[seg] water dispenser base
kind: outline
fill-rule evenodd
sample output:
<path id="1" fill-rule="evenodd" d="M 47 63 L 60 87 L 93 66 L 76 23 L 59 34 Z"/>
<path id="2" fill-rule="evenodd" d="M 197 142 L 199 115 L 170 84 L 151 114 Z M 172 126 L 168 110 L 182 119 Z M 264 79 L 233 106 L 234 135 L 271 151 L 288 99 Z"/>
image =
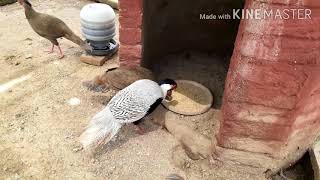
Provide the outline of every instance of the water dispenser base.
<path id="1" fill-rule="evenodd" d="M 91 45 L 93 49 L 92 51 L 86 51 L 86 53 L 91 54 L 89 55 L 100 56 L 107 56 L 111 57 L 112 56 L 117 52 L 119 48 L 119 44 L 113 39 L 112 39 L 108 42 L 99 42 L 87 40 L 85 41 Z"/>

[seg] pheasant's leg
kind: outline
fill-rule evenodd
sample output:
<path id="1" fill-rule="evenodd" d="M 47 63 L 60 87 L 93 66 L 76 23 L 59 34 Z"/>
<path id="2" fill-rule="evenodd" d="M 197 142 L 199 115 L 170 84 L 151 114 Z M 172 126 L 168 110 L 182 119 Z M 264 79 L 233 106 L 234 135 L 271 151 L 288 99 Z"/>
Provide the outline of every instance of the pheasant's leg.
<path id="1" fill-rule="evenodd" d="M 139 120 L 132 123 L 135 125 L 135 130 L 138 134 L 143 135 L 145 132 L 143 128 L 142 129 L 141 125 L 138 125 L 143 121 Z"/>
<path id="2" fill-rule="evenodd" d="M 59 45 L 58 46 L 59 52 L 60 54 L 59 59 L 61 59 L 65 56 L 64 55 Z"/>
<path id="3" fill-rule="evenodd" d="M 146 132 L 145 131 L 141 126 L 137 125 L 136 124 L 136 129 L 135 129 L 138 134 L 142 135 Z"/>
<path id="4" fill-rule="evenodd" d="M 44 52 L 47 52 L 49 54 L 53 53 L 54 49 L 54 45 L 55 46 L 53 43 L 52 46 L 50 50 Z"/>

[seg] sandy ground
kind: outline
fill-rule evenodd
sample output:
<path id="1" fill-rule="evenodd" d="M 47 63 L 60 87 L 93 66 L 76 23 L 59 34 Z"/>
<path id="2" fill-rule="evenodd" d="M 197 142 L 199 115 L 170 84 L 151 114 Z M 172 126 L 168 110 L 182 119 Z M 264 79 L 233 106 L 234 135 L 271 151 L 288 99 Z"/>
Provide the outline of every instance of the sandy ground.
<path id="1" fill-rule="evenodd" d="M 153 179 L 163 179 L 171 173 L 176 173 L 187 179 L 264 179 L 245 173 L 235 172 L 222 168 L 210 168 L 206 159 L 195 161 L 188 159 L 174 137 L 159 127 L 148 122 L 144 124 L 148 132 L 141 136 L 136 134 L 131 125 L 125 126 L 120 133 L 118 137 L 99 153 L 96 159 L 88 162 L 84 159 L 85 155 L 78 142 L 78 137 L 92 116 L 103 108 L 102 102 L 110 99 L 110 93 L 100 94 L 91 92 L 82 86 L 83 81 L 90 79 L 104 71 L 109 66 L 116 66 L 117 58 L 110 60 L 104 67 L 96 67 L 84 64 L 79 61 L 80 48 L 66 40 L 59 40 L 66 55 L 65 59 L 59 60 L 56 54 L 47 54 L 42 52 L 50 47 L 50 43 L 33 32 L 24 16 L 22 8 L 16 3 L 8 6 L 0 7 L 0 143 L 0 179 L 121 179 L 125 180 L 132 179 L 146 180 Z M 36 9 L 49 14 L 53 14 L 66 22 L 79 35 L 79 12 L 81 7 L 88 2 L 75 0 L 63 1 L 33 0 L 33 4 Z M 208 132 L 208 124 L 204 123 L 201 128 L 193 127 L 197 129 L 202 129 L 209 138 L 212 132 Z M 80 99 L 80 104 L 70 105 L 70 99 L 75 98 Z M 215 122 L 207 118 L 206 122 L 213 126 Z M 10 85 L 9 90 L 3 85 Z"/>

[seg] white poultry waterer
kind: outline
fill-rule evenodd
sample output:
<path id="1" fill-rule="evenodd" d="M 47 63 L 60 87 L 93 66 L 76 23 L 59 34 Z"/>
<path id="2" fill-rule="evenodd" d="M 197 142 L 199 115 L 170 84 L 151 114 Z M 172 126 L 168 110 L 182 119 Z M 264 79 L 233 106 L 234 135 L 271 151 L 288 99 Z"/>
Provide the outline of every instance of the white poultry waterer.
<path id="1" fill-rule="evenodd" d="M 83 35 L 86 39 L 86 40 L 90 45 L 93 49 L 92 51 L 87 51 L 88 54 L 102 56 L 109 55 L 113 55 L 118 50 L 119 44 L 113 39 L 116 35 L 116 31 L 115 20 L 116 16 L 112 8 L 108 5 L 100 3 L 93 3 L 87 5 L 83 7 L 80 13 L 81 23 L 81 28 Z"/>

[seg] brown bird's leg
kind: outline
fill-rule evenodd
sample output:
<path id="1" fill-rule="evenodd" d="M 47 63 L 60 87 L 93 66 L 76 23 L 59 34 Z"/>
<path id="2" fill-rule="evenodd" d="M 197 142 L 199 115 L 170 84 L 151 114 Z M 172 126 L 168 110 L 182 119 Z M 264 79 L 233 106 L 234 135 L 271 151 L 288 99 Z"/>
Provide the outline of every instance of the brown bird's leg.
<path id="1" fill-rule="evenodd" d="M 61 59 L 65 56 L 64 55 L 57 40 L 58 39 L 50 39 L 51 43 L 52 41 L 53 46 L 57 46 L 59 50 L 60 55 L 59 58 L 60 59 Z"/>
<path id="2" fill-rule="evenodd" d="M 60 53 L 59 59 L 61 59 L 65 56 L 64 55 L 59 45 L 58 44 L 58 48 Z"/>
<path id="3" fill-rule="evenodd" d="M 47 52 L 49 54 L 50 54 L 54 52 L 54 44 L 52 44 L 52 46 L 50 50 L 48 51 L 44 51 Z"/>

